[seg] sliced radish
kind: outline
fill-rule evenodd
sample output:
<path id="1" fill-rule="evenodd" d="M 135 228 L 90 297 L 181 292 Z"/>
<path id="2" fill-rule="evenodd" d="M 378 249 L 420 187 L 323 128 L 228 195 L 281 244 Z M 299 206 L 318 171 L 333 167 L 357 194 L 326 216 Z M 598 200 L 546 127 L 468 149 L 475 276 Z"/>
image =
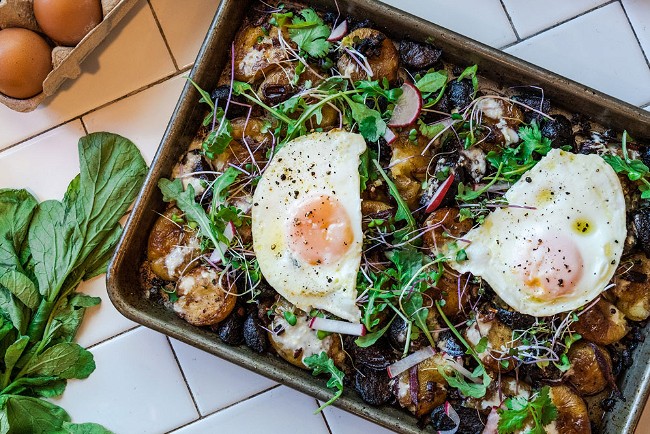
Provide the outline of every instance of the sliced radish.
<path id="1" fill-rule="evenodd" d="M 493 407 L 487 418 L 485 426 L 481 434 L 498 434 L 498 429 L 499 415 L 495 407 Z"/>
<path id="2" fill-rule="evenodd" d="M 347 34 L 348 30 L 348 25 L 346 20 L 344 20 L 337 26 L 333 29 L 330 35 L 327 39 L 327 41 L 332 42 L 340 40 Z"/>
<path id="3" fill-rule="evenodd" d="M 426 213 L 430 213 L 436 210 L 441 204 L 446 195 L 450 188 L 455 178 L 455 174 L 450 172 L 449 176 L 446 180 L 442 182 L 433 195 L 431 200 L 427 206 L 425 210 Z"/>
<path id="4" fill-rule="evenodd" d="M 435 355 L 435 350 L 430 346 L 428 346 L 411 354 L 403 359 L 399 360 L 387 367 L 388 374 L 391 379 L 398 375 L 425 360 Z"/>
<path id="5" fill-rule="evenodd" d="M 460 422 L 460 418 L 458 414 L 451 404 L 447 401 L 444 405 L 444 409 L 445 413 L 453 422 L 455 426 L 451 429 L 442 431 L 437 431 L 438 434 L 455 434 L 459 428 Z"/>
<path id="6" fill-rule="evenodd" d="M 386 128 L 386 130 L 383 137 L 387 144 L 388 145 L 392 144 L 397 138 L 397 136 L 391 128 Z"/>
<path id="7" fill-rule="evenodd" d="M 337 333 L 345 335 L 359 336 L 363 336 L 367 333 L 364 325 L 359 323 L 351 323 L 346 321 L 336 320 L 318 317 L 313 317 L 309 322 L 308 326 L 312 329 L 328 332 Z"/>
<path id="8" fill-rule="evenodd" d="M 391 117 L 388 123 L 389 126 L 394 127 L 405 127 L 414 123 L 418 118 L 420 114 L 422 106 L 422 100 L 421 93 L 414 84 L 406 82 L 401 86 L 402 94 L 398 99 L 396 103 Z"/>
<path id="9" fill-rule="evenodd" d="M 219 242 L 217 248 L 210 254 L 209 261 L 215 264 L 217 264 L 221 262 L 225 253 L 229 246 L 222 242 Z M 229 243 L 234 239 L 235 233 L 235 227 L 232 222 L 228 222 L 224 230 L 223 234 Z"/>

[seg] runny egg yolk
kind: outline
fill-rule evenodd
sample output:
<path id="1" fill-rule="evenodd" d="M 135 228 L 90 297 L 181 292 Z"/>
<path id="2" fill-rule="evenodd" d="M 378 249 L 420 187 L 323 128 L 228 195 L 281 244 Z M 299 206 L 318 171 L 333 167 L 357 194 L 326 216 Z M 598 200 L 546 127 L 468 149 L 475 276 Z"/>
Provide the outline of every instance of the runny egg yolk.
<path id="1" fill-rule="evenodd" d="M 293 254 L 302 261 L 311 265 L 327 264 L 339 260 L 350 248 L 354 240 L 350 216 L 338 199 L 332 196 L 322 195 L 308 198 L 298 203 L 290 212 L 287 231 L 288 239 L 288 244 Z"/>
<path id="2" fill-rule="evenodd" d="M 578 247 L 571 238 L 561 233 L 553 232 L 545 232 L 528 243 L 521 256 L 523 260 L 517 267 L 524 284 L 524 290 L 537 299 L 544 301 L 549 301 L 559 297 L 573 293 L 583 273 L 584 265 L 583 259 Z"/>

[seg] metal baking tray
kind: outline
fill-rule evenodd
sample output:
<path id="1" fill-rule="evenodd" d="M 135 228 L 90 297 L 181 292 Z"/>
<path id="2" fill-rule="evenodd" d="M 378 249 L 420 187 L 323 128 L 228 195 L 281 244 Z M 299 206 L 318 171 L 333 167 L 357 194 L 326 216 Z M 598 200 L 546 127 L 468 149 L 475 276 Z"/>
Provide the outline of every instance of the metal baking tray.
<path id="1" fill-rule="evenodd" d="M 132 213 L 108 271 L 108 294 L 116 307 L 125 317 L 322 400 L 328 400 L 333 393 L 326 388 L 324 379 L 312 377 L 310 372 L 298 368 L 271 354 L 256 354 L 245 346 L 233 347 L 221 342 L 215 333 L 188 324 L 173 313 L 149 301 L 139 283 L 139 266 L 143 260 L 149 234 L 158 213 L 166 208 L 157 186 L 158 178 L 170 176 L 174 165 L 187 148 L 198 130 L 204 115 L 204 107 L 198 104 L 199 94 L 191 85 L 186 84 Z M 505 86 L 540 85 L 555 106 L 588 115 L 605 126 L 625 129 L 635 138 L 650 138 L 650 113 L 453 32 L 379 2 L 368 0 L 337 0 L 343 16 L 371 19 L 377 28 L 396 39 L 407 38 L 424 41 L 428 39 L 443 50 L 443 60 L 463 66 L 478 63 L 480 75 Z M 202 88 L 213 89 L 228 60 L 231 42 L 240 26 L 251 0 L 222 0 L 190 75 Z M 620 378 L 620 389 L 624 396 L 605 417 L 603 428 L 604 433 L 632 433 L 639 420 L 650 389 L 650 339 L 646 339 L 635 351 L 633 359 L 645 362 L 636 364 Z M 415 418 L 403 410 L 391 406 L 373 407 L 363 402 L 353 390 L 348 389 L 334 405 L 400 433 L 422 433 Z M 336 11 L 335 0 L 317 0 L 309 2 L 313 7 Z M 646 337 L 650 334 L 647 328 L 643 332 Z"/>

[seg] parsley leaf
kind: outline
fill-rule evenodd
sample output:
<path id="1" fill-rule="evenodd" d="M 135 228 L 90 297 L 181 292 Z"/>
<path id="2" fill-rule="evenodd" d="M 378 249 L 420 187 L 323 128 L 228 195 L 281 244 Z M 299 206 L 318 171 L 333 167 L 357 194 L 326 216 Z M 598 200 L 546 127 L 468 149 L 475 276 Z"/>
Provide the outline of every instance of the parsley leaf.
<path id="1" fill-rule="evenodd" d="M 330 374 L 330 378 L 327 383 L 327 388 L 338 389 L 333 397 L 317 410 L 318 413 L 331 404 L 341 396 L 343 392 L 343 383 L 344 373 L 336 367 L 332 359 L 328 356 L 326 352 L 322 351 L 320 354 L 307 357 L 302 362 L 310 369 L 312 369 L 312 375 L 316 376 L 322 374 Z"/>
<path id="2" fill-rule="evenodd" d="M 355 83 L 355 88 L 361 92 L 362 99 L 368 98 L 383 97 L 390 103 L 396 103 L 403 91 L 400 87 L 391 89 L 388 81 L 385 77 L 381 84 L 377 81 L 362 80 Z"/>
<path id="3" fill-rule="evenodd" d="M 319 58 L 326 56 L 329 52 L 331 45 L 327 40 L 331 33 L 331 30 L 316 13 L 313 9 L 308 8 L 302 10 L 298 16 L 294 17 L 291 25 L 288 25 L 290 37 L 298 46 L 303 51 L 307 53 L 312 57 Z"/>
<path id="4" fill-rule="evenodd" d="M 413 233 L 417 228 L 416 222 L 408 206 L 399 193 L 395 184 L 390 179 L 377 160 L 372 160 L 379 173 L 387 184 L 390 195 L 393 197 L 397 204 L 397 211 L 395 215 L 395 221 L 405 221 L 407 225 L 404 229 L 395 232 L 394 236 L 396 240 L 400 241 L 404 239 L 409 233 Z"/>
<path id="5" fill-rule="evenodd" d="M 499 418 L 498 427 L 498 434 L 511 434 L 523 430 L 531 421 L 533 425 L 530 434 L 545 434 L 544 427 L 557 419 L 558 412 L 549 395 L 550 388 L 545 385 L 533 399 L 529 400 L 522 397 L 509 398 L 504 401 L 505 408 L 498 409 Z"/>

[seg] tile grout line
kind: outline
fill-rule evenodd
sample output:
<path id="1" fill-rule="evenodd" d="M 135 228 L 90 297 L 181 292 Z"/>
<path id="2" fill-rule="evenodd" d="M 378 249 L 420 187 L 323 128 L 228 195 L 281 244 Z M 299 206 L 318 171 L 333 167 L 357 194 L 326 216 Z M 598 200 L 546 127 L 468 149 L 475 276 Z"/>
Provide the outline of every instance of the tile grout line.
<path id="1" fill-rule="evenodd" d="M 117 334 L 102 340 L 85 348 L 88 350 L 93 349 L 116 338 L 126 334 L 135 330 L 141 327 L 140 325 L 136 325 L 133 327 L 128 329 L 121 332 Z"/>
<path id="2" fill-rule="evenodd" d="M 122 100 L 140 93 L 148 89 L 180 75 L 192 69 L 192 65 L 189 65 L 177 71 L 176 71 L 128 93 L 89 110 L 79 115 L 47 128 L 0 150 L 0 155 L 4 152 L 46 133 L 65 125 L 77 119 L 79 119 L 106 107 Z"/>
<path id="3" fill-rule="evenodd" d="M 154 8 L 151 2 L 151 0 L 147 0 L 147 2 L 153 15 L 155 21 L 160 33 L 165 45 L 172 60 L 174 66 L 177 71 L 179 70 L 178 64 L 172 52 L 171 48 L 165 35 L 161 24 L 158 18 Z"/>
<path id="4" fill-rule="evenodd" d="M 182 365 L 179 360 L 175 349 L 171 341 L 169 336 L 165 336 L 168 343 L 172 352 L 174 358 L 181 373 L 184 382 L 187 388 L 195 408 L 199 417 L 193 421 L 200 420 L 202 414 L 198 406 L 198 404 L 191 387 L 188 381 Z"/>
<path id="5" fill-rule="evenodd" d="M 243 399 L 233 403 L 202 416 L 198 419 L 175 428 L 173 430 L 167 431 L 168 434 L 171 433 L 176 432 L 181 429 L 189 426 L 207 418 L 211 416 L 226 410 L 235 406 L 264 394 L 283 385 L 277 384 L 268 388 L 258 392 Z"/>
<path id="6" fill-rule="evenodd" d="M 511 16 L 504 3 L 504 0 L 500 0 L 500 3 L 507 17 L 513 31 L 517 40 L 517 42 L 521 41 L 521 39 L 512 19 Z"/>
<path id="7" fill-rule="evenodd" d="M 323 419 L 326 426 L 327 430 L 329 434 L 333 434 L 333 432 L 325 415 L 325 414 L 324 410 L 321 410 L 320 413 Z M 319 399 L 315 399 L 316 404 L 319 409 L 321 406 L 319 401 L 317 400 Z"/>
<path id="8" fill-rule="evenodd" d="M 633 33 L 638 45 L 642 52 L 647 63 L 649 68 L 650 68 L 650 56 L 649 54 L 645 52 L 644 48 L 639 39 L 638 35 L 634 26 L 631 21 L 628 13 L 622 1 L 623 0 L 619 0 L 619 3 L 621 7 Z"/>
<path id="9" fill-rule="evenodd" d="M 89 134 L 88 129 L 84 121 L 80 115 L 78 119 L 79 119 L 81 123 L 85 133 L 87 135 Z"/>
<path id="10" fill-rule="evenodd" d="M 519 44 L 549 31 L 565 24 L 588 14 L 597 10 L 618 2 L 620 0 L 609 0 L 609 1 L 593 8 L 582 12 L 579 14 L 548 27 L 521 39 L 521 40 L 510 44 L 504 45 L 498 49 L 503 50 Z"/>

